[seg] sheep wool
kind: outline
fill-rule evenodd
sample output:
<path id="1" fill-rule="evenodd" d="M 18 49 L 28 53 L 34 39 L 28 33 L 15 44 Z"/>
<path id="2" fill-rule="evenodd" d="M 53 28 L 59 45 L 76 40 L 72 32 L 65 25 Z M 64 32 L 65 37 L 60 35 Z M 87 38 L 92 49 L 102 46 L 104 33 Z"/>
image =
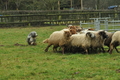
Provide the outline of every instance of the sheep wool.
<path id="1" fill-rule="evenodd" d="M 88 53 L 88 49 L 91 45 L 91 41 L 93 37 L 94 38 L 95 37 L 91 34 L 93 33 L 88 32 L 84 34 L 75 34 L 71 36 L 71 46 L 74 46 L 83 48 L 86 52 L 87 53 Z"/>
<path id="2" fill-rule="evenodd" d="M 70 31 L 66 31 L 62 30 L 60 31 L 56 31 L 51 34 L 49 38 L 44 40 L 43 42 L 46 43 L 48 43 L 48 45 L 45 50 L 47 52 L 49 47 L 52 45 L 56 46 L 55 47 L 59 46 L 63 48 L 62 52 L 63 50 L 63 55 L 64 53 L 64 45 L 67 44 L 68 40 L 69 41 L 71 35 Z"/>
<path id="3" fill-rule="evenodd" d="M 112 54 L 113 49 L 115 48 L 118 53 L 119 53 L 118 49 L 116 47 L 120 45 L 120 31 L 117 31 L 113 34 L 112 39 L 112 40 L 110 44 L 110 49 L 109 53 Z"/>
<path id="4" fill-rule="evenodd" d="M 107 37 L 107 34 L 105 33 L 105 31 L 101 30 L 100 31 L 93 32 L 95 34 L 95 38 L 93 38 L 91 44 L 92 49 L 99 48 L 101 50 L 102 49 L 103 52 L 105 52 L 105 50 L 104 50 L 103 46 L 104 46 L 104 42 Z M 100 48 L 101 48 L 101 49 Z"/>

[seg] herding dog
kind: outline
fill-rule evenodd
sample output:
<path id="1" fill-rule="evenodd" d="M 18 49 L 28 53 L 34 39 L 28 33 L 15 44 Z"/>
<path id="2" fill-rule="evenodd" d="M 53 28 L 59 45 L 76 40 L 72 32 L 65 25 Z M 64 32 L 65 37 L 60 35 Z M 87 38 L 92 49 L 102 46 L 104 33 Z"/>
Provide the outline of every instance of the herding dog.
<path id="1" fill-rule="evenodd" d="M 33 31 L 32 32 L 31 31 L 27 37 L 27 43 L 30 45 L 36 45 L 36 42 L 37 32 Z"/>

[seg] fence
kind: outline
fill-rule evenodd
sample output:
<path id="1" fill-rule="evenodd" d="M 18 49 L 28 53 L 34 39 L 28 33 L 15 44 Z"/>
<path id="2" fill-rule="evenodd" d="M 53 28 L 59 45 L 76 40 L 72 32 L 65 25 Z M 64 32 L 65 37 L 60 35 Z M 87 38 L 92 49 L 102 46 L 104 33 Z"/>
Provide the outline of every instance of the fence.
<path id="1" fill-rule="evenodd" d="M 94 22 L 82 23 L 84 22 L 80 21 L 80 25 L 82 28 L 82 25 L 94 25 L 94 27 L 91 27 L 94 28 L 96 30 L 105 29 L 103 30 L 110 31 L 116 31 L 120 30 L 119 26 L 120 28 L 120 20 L 116 20 L 112 19 L 109 17 L 104 17 L 102 18 L 89 18 L 94 20 Z M 90 26 L 87 27 L 91 28 Z"/>
<path id="2" fill-rule="evenodd" d="M 7 26 L 5 27 L 9 26 L 7 27 L 14 26 L 29 26 L 27 25 L 36 26 L 52 25 L 59 25 L 74 24 L 79 24 L 79 21 L 87 22 L 88 21 L 93 21 L 88 18 L 104 17 L 106 17 L 119 18 L 120 14 L 120 11 L 109 10 L 95 11 L 84 11 L 76 10 L 56 11 L 27 11 L 23 10 L 21 11 L 1 11 L 0 14 L 0 27 Z"/>

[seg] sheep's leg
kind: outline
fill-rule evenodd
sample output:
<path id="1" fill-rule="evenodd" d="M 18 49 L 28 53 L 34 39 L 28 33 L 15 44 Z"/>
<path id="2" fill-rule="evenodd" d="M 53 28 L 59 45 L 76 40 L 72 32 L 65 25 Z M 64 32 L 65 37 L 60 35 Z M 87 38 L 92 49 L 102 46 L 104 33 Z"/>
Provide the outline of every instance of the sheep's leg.
<path id="1" fill-rule="evenodd" d="M 88 54 L 88 49 L 85 49 L 86 54 Z"/>
<path id="2" fill-rule="evenodd" d="M 116 47 L 115 48 L 118 53 L 120 53 Z"/>
<path id="3" fill-rule="evenodd" d="M 60 47 L 62 48 L 62 54 L 64 54 L 64 46 Z"/>
<path id="4" fill-rule="evenodd" d="M 57 50 L 58 46 L 53 46 L 53 51 L 56 52 L 57 52 Z"/>
<path id="5" fill-rule="evenodd" d="M 105 53 L 105 51 L 103 47 L 101 47 L 103 53 Z"/>
<path id="6" fill-rule="evenodd" d="M 97 51 L 98 49 L 97 53 L 100 53 L 101 51 L 101 47 L 97 47 Z"/>
<path id="7" fill-rule="evenodd" d="M 45 52 L 49 51 L 48 50 L 48 48 L 53 44 L 50 44 L 46 47 Z"/>
<path id="8" fill-rule="evenodd" d="M 93 50 L 96 54 L 97 53 L 99 52 L 97 47 L 94 47 Z"/>
<path id="9" fill-rule="evenodd" d="M 110 46 L 107 51 L 108 53 L 110 50 Z"/>
<path id="10" fill-rule="evenodd" d="M 113 44 L 111 44 L 110 47 L 109 54 L 112 54 L 112 52 L 114 48 Z"/>
<path id="11" fill-rule="evenodd" d="M 90 46 L 89 52 L 92 53 L 93 52 L 93 48 L 91 47 Z"/>
<path id="12" fill-rule="evenodd" d="M 87 55 L 88 53 L 88 48 L 83 48 L 85 51 Z"/>

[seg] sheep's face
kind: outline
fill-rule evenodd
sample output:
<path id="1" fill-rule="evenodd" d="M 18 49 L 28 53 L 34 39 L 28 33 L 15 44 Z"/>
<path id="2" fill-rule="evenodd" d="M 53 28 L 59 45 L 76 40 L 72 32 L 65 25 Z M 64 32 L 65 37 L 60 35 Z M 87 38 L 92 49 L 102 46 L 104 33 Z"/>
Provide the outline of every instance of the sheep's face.
<path id="1" fill-rule="evenodd" d="M 88 33 L 87 31 L 86 36 L 88 36 L 92 38 L 96 37 L 95 36 L 93 33 L 89 32 Z"/>
<path id="2" fill-rule="evenodd" d="M 74 29 L 70 29 L 71 34 L 76 34 L 76 30 Z"/>
<path id="3" fill-rule="evenodd" d="M 106 31 L 101 31 L 100 30 L 99 35 L 103 37 L 104 39 L 108 37 L 108 35 L 104 32 Z"/>
<path id="4" fill-rule="evenodd" d="M 75 29 L 76 31 L 76 26 L 70 26 L 69 29 Z"/>
<path id="5" fill-rule="evenodd" d="M 70 38 L 71 34 L 71 32 L 69 31 L 64 31 L 64 34 L 65 38 Z"/>

